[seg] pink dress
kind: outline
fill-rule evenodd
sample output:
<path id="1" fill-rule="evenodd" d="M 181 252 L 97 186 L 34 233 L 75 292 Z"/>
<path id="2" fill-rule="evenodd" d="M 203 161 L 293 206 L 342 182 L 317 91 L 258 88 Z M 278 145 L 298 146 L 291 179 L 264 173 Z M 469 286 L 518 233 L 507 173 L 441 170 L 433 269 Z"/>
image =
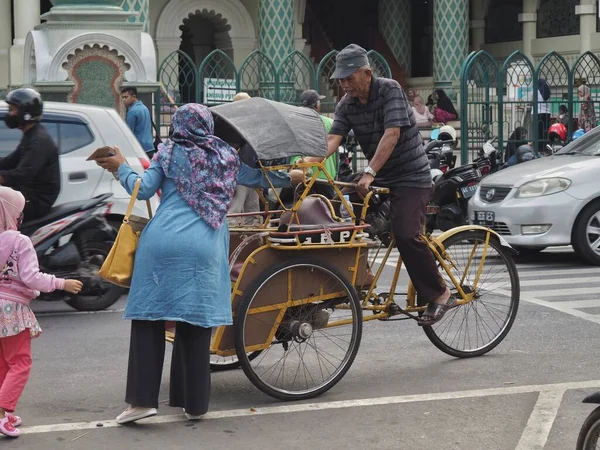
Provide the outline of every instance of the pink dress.
<path id="1" fill-rule="evenodd" d="M 57 289 L 65 289 L 65 280 L 40 272 L 37 256 L 30 239 L 16 231 L 5 231 L 0 234 L 0 260 L 4 259 L 0 273 L 0 306 L 2 313 L 0 317 L 0 338 L 17 335 L 25 330 L 29 330 L 32 337 L 37 337 L 41 332 L 41 328 L 33 312 L 29 307 L 30 301 L 39 296 L 40 292 L 51 292 Z"/>

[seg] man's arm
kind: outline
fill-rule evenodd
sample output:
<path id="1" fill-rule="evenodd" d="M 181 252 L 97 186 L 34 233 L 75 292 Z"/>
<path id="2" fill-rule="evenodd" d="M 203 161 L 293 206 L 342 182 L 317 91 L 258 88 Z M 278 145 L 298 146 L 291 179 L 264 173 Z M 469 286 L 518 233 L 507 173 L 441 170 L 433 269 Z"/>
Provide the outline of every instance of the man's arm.
<path id="1" fill-rule="evenodd" d="M 4 158 L 0 158 L 0 170 L 7 170 L 14 169 L 17 165 L 19 160 L 18 151 L 19 150 L 15 150 Z"/>
<path id="2" fill-rule="evenodd" d="M 395 127 L 386 129 L 382 138 L 379 143 L 375 153 L 369 164 L 369 165 L 376 173 L 382 168 L 389 158 L 393 151 L 400 137 L 401 129 Z"/>
<path id="3" fill-rule="evenodd" d="M 33 139 L 28 144 L 16 166 L 14 169 L 0 170 L 0 183 L 8 186 L 17 187 L 22 186 L 32 181 L 40 171 L 46 162 L 46 158 L 44 153 L 49 144 L 43 140 L 37 139 Z"/>
<path id="4" fill-rule="evenodd" d="M 131 131 L 135 133 L 137 119 L 135 111 L 133 109 L 129 109 L 131 110 L 127 111 L 126 118 L 126 122 Z"/>

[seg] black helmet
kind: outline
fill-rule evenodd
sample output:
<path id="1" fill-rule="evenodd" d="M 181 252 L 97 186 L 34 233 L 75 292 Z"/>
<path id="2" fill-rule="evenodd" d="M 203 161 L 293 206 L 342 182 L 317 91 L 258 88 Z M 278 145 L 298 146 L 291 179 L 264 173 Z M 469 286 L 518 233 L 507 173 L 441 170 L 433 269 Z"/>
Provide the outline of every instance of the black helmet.
<path id="1" fill-rule="evenodd" d="M 36 90 L 29 88 L 20 88 L 11 91 L 7 94 L 5 99 L 6 103 L 16 106 L 19 111 L 19 121 L 24 124 L 34 122 L 40 121 L 43 113 L 43 103 L 41 95 Z"/>

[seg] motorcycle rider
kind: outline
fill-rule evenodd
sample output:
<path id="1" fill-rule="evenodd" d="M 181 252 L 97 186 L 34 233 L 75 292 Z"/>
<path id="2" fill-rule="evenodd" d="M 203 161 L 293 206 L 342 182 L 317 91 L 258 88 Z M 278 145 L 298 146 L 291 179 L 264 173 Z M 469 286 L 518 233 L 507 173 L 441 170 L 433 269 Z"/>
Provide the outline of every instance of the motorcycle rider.
<path id="1" fill-rule="evenodd" d="M 60 193 L 60 172 L 58 148 L 46 129 L 40 122 L 42 117 L 43 109 L 43 102 L 40 94 L 32 88 L 19 88 L 8 93 L 5 100 L 9 108 L 8 113 L 3 117 L 8 128 L 21 130 L 23 134 L 21 141 L 15 151 L 0 160 L 0 185 L 7 186 L 19 191 L 23 194 L 26 200 L 24 211 L 24 220 L 29 221 L 39 218 L 47 214 Z"/>

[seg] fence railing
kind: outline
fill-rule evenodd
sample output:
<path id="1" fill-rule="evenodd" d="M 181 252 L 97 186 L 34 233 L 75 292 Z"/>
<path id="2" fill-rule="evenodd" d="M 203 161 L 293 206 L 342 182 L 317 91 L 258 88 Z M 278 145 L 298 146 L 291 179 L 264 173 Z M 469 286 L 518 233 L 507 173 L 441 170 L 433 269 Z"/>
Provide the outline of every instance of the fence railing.
<path id="1" fill-rule="evenodd" d="M 549 128 L 553 123 L 563 121 L 567 130 L 566 140 L 560 139 L 564 144 L 578 127 L 587 130 L 598 125 L 598 111 L 596 106 L 600 98 L 600 59 L 591 52 L 586 52 L 570 63 L 557 52 L 550 52 L 535 63 L 520 51 L 516 51 L 505 60 L 498 62 L 486 51 L 478 51 L 470 54 L 463 65 L 461 76 L 461 95 L 460 108 L 461 130 L 461 160 L 466 163 L 470 151 L 474 155 L 486 140 L 496 137 L 500 151 L 505 152 L 509 144 L 513 147 L 530 142 L 541 152 L 553 138 L 553 134 L 549 133 Z M 551 94 L 546 98 L 538 93 L 545 81 Z M 580 97 L 579 90 L 584 94 Z"/>
<path id="2" fill-rule="evenodd" d="M 314 89 L 326 97 L 321 103 L 323 113 L 333 112 L 341 94 L 338 84 L 329 79 L 335 68 L 335 59 L 338 53 L 334 50 L 325 56 L 321 61 L 313 62 L 301 52 L 295 51 L 291 53 L 277 66 L 269 56 L 258 50 L 251 53 L 238 67 L 227 53 L 220 50 L 213 51 L 197 66 L 186 53 L 178 50 L 168 56 L 160 65 L 158 75 L 161 88 L 155 97 L 154 112 L 161 136 L 165 136 L 168 132 L 172 116 L 177 106 L 192 102 L 201 103 L 211 106 L 232 101 L 237 92 L 246 92 L 253 97 L 257 96 L 292 104 L 299 104 L 299 97 L 304 90 Z M 384 57 L 376 51 L 370 50 L 367 54 L 374 72 L 377 76 L 391 77 L 391 69 Z"/>

